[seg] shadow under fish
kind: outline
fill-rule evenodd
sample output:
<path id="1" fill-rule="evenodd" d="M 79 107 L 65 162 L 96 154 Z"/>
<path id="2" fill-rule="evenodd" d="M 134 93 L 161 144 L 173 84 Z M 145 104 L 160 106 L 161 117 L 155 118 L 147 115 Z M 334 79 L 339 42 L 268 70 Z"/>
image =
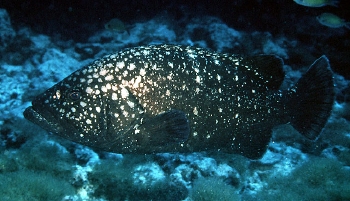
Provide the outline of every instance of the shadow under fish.
<path id="1" fill-rule="evenodd" d="M 200 48 L 170 45 L 154 45 L 127 49 L 104 57 L 78 70 L 34 99 L 31 106 L 24 111 L 24 117 L 52 133 L 81 144 L 97 148 L 104 151 L 123 153 L 137 153 L 141 154 L 165 152 L 188 152 L 217 150 L 229 153 L 236 153 L 254 159 L 261 158 L 266 151 L 274 126 L 289 123 L 308 139 L 313 140 L 317 138 L 330 115 L 334 99 L 333 76 L 327 57 L 323 56 L 316 60 L 295 86 L 286 91 L 278 90 L 284 78 L 283 61 L 275 55 L 261 55 L 249 57 L 242 57 L 237 55 L 217 53 Z"/>

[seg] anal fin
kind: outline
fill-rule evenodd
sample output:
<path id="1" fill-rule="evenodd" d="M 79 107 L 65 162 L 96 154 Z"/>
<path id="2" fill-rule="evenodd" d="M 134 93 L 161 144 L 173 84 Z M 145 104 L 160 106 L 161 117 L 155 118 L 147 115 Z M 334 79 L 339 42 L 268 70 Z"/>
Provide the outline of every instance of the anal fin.
<path id="1" fill-rule="evenodd" d="M 236 139 L 232 145 L 231 144 L 231 149 L 233 153 L 237 153 L 254 160 L 259 159 L 265 154 L 272 135 L 272 126 L 266 126 L 266 125 L 262 123 L 258 123 L 258 124 L 251 125 L 247 128 L 243 130 L 241 134 L 236 136 Z"/>

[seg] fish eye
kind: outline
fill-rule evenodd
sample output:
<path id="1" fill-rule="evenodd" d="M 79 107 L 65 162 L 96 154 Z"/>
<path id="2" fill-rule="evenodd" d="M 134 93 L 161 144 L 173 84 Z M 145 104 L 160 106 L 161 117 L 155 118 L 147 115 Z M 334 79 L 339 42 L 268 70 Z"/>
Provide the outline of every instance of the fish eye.
<path id="1" fill-rule="evenodd" d="M 80 92 L 76 90 L 72 91 L 68 94 L 68 96 L 71 100 L 75 101 L 80 99 Z"/>

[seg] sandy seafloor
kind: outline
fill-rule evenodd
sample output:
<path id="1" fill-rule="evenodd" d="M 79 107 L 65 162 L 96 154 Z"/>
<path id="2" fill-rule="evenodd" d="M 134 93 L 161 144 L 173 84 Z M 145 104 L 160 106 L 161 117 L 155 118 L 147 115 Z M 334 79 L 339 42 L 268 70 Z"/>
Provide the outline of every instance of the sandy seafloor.
<path id="1" fill-rule="evenodd" d="M 181 22 L 181 26 L 174 25 L 173 16 L 164 11 L 143 20 L 125 22 L 128 31 L 115 31 L 104 29 L 105 19 L 82 41 L 44 32 L 23 23 L 14 23 L 6 9 L 0 9 L 0 50 L 1 54 L 0 71 L 0 200 L 130 200 L 350 200 L 350 147 L 349 78 L 341 68 L 349 69 L 348 58 L 344 58 L 346 66 L 339 65 L 336 60 L 347 53 L 337 54 L 337 46 L 330 42 L 332 37 L 345 38 L 349 36 L 347 28 L 331 29 L 311 20 L 310 12 L 306 12 L 304 20 L 311 27 L 310 32 L 322 32 L 317 35 L 318 47 L 310 47 L 308 43 L 295 37 L 258 30 L 240 30 L 228 25 L 219 17 L 212 15 L 190 15 Z M 251 160 L 239 155 L 216 152 L 212 153 L 203 152 L 186 154 L 164 153 L 149 155 L 125 155 L 101 152 L 54 136 L 24 119 L 22 113 L 34 97 L 67 76 L 74 71 L 105 55 L 130 47 L 150 44 L 175 44 L 197 46 L 211 49 L 215 51 L 238 53 L 250 55 L 259 54 L 276 54 L 285 60 L 286 79 L 282 87 L 286 87 L 295 82 L 316 58 L 331 51 L 333 55 L 329 57 L 331 65 L 337 62 L 339 70 L 334 70 L 336 97 L 333 112 L 319 138 L 315 141 L 308 141 L 289 125 L 280 125 L 275 128 L 268 150 L 260 160 Z M 341 46 L 350 51 L 350 41 L 348 37 Z M 300 10 L 302 6 L 291 3 Z"/>

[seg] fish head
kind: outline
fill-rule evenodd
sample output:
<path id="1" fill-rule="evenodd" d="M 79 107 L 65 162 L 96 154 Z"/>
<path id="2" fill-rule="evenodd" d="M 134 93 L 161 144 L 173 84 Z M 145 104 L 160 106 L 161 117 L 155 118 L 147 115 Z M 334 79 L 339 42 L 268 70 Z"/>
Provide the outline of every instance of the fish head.
<path id="1" fill-rule="evenodd" d="M 115 141 L 116 136 L 121 135 L 133 129 L 141 119 L 143 114 L 143 110 L 129 90 L 121 85 L 110 80 L 112 74 L 109 70 L 103 69 L 92 64 L 75 72 L 41 94 L 36 97 L 32 102 L 32 106 L 27 108 L 24 113 L 24 117 L 48 131 L 52 133 L 73 141 L 90 146 L 93 146 L 97 142 L 106 143 L 111 141 Z M 108 133 L 113 133 L 116 135 L 108 135 Z"/>
<path id="2" fill-rule="evenodd" d="M 80 72 L 75 72 L 63 80 L 36 97 L 32 101 L 32 106 L 27 108 L 24 113 L 25 118 L 40 126 L 51 133 L 59 135 L 66 138 L 70 138 L 85 134 L 89 132 L 88 129 L 82 126 L 83 121 L 90 123 L 91 119 L 89 118 L 89 107 L 92 111 L 91 105 L 88 104 L 89 100 L 94 98 L 99 99 L 100 97 L 91 95 L 82 89 L 86 88 L 79 78 Z"/>

